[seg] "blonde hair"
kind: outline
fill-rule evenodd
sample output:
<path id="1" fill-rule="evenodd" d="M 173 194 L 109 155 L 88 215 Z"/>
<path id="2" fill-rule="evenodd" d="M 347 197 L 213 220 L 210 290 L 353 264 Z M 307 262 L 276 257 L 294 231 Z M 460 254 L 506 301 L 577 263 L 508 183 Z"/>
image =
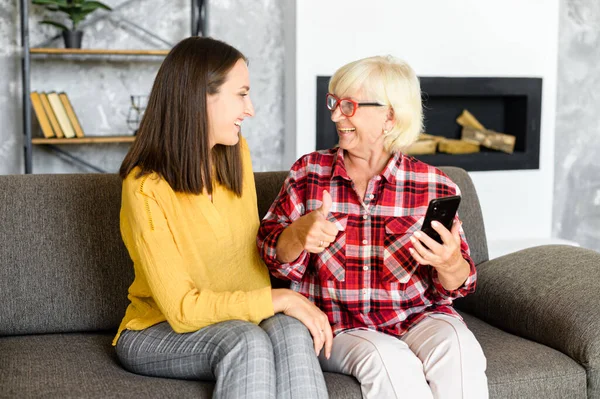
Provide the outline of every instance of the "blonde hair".
<path id="1" fill-rule="evenodd" d="M 401 151 L 416 141 L 423 128 L 423 115 L 421 98 L 420 83 L 414 71 L 406 62 L 388 55 L 364 58 L 347 64 L 338 69 L 331 78 L 328 91 L 341 97 L 360 90 L 366 95 L 369 101 L 376 101 L 390 106 L 394 113 L 395 123 L 392 129 L 384 134 L 384 149 L 392 154 Z"/>

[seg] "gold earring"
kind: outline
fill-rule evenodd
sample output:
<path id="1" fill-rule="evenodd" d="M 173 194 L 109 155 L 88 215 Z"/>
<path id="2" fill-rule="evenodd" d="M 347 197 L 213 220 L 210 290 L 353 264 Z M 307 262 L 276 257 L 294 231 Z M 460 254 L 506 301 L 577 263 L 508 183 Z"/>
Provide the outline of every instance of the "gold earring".
<path id="1" fill-rule="evenodd" d="M 383 131 L 384 135 L 389 133 L 388 130 L 384 129 Z"/>

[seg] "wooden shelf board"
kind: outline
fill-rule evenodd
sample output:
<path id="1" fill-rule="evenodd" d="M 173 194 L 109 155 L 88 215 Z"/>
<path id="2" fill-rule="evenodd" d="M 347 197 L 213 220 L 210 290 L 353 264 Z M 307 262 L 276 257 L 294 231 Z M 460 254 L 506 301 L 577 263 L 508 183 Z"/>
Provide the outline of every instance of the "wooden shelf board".
<path id="1" fill-rule="evenodd" d="M 133 50 L 135 49 L 127 50 L 105 49 L 76 49 L 54 48 L 30 48 L 30 53 L 33 54 L 62 55 L 120 55 L 124 56 L 131 55 L 164 56 L 168 54 L 169 50 Z"/>
<path id="2" fill-rule="evenodd" d="M 32 144 L 38 145 L 59 144 L 82 144 L 105 143 L 129 143 L 135 141 L 135 136 L 88 136 L 81 138 L 32 138 Z"/>

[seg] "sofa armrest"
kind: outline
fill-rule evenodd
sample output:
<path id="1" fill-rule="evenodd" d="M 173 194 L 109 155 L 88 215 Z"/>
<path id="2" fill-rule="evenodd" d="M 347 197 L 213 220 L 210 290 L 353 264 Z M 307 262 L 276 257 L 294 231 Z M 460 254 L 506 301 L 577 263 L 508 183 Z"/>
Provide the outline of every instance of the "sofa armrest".
<path id="1" fill-rule="evenodd" d="M 465 311 L 503 330 L 548 346 L 558 350 L 577 361 L 588 369 L 600 369 L 600 253 L 590 250 L 576 247 L 560 245 L 548 245 L 523 250 L 488 261 L 478 265 L 478 283 L 476 292 L 455 302 L 457 308 Z"/>

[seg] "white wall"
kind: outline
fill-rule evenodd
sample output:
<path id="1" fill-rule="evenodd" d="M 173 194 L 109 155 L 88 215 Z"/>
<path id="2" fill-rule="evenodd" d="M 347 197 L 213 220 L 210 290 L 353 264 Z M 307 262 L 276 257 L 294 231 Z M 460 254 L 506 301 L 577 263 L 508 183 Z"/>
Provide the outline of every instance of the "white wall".
<path id="1" fill-rule="evenodd" d="M 489 240 L 525 237 L 550 237 L 552 209 L 553 157 L 559 0 L 485 0 L 432 0 L 421 2 L 410 0 L 296 0 L 287 1 L 288 12 L 295 11 L 295 49 L 287 49 L 286 73 L 295 76 L 295 115 L 285 115 L 295 117 L 295 158 L 316 149 L 316 75 L 333 75 L 336 69 L 346 63 L 367 56 L 389 54 L 402 58 L 409 62 L 420 76 L 478 76 L 505 77 L 518 76 L 543 78 L 540 169 L 527 171 L 471 172 L 480 197 Z M 284 159 L 284 166 L 289 166 L 295 159 Z"/>

